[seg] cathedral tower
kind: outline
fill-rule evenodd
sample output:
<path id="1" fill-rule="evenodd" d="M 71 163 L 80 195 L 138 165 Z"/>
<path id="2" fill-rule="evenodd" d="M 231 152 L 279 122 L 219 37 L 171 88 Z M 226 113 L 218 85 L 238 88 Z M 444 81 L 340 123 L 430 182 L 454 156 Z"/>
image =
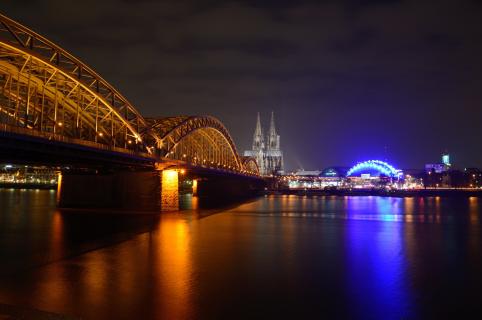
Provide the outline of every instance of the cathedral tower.
<path id="1" fill-rule="evenodd" d="M 255 130 L 253 138 L 252 150 L 256 150 L 255 151 L 264 149 L 264 138 L 261 124 L 259 111 L 258 113 L 257 116 L 257 121 Z"/>
<path id="2" fill-rule="evenodd" d="M 255 158 L 257 162 L 262 175 L 274 175 L 283 173 L 284 168 L 283 161 L 283 154 L 280 148 L 280 137 L 276 131 L 274 116 L 274 112 L 271 113 L 271 116 L 269 130 L 265 140 L 261 124 L 260 115 L 258 111 L 256 125 L 253 138 L 252 150 L 246 150 L 244 153 L 245 156 L 249 156 Z"/>
<path id="3" fill-rule="evenodd" d="M 271 113 L 271 118 L 269 130 L 267 138 L 267 150 L 280 150 L 280 137 L 276 132 L 274 116 L 274 112 Z"/>

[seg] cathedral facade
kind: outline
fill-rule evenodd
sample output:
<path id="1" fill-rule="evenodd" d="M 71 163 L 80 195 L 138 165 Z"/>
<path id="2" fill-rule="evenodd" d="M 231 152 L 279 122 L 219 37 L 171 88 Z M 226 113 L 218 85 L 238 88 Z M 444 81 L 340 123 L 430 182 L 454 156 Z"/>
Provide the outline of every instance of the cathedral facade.
<path id="1" fill-rule="evenodd" d="M 275 126 L 274 114 L 272 111 L 270 125 L 268 133 L 265 138 L 261 124 L 260 116 L 259 112 L 257 115 L 257 121 L 253 139 L 252 150 L 248 150 L 244 152 L 244 156 L 249 156 L 255 158 L 258 164 L 261 175 L 274 175 L 282 173 L 284 169 L 283 160 L 283 154 L 280 148 L 280 136 L 277 134 Z"/>

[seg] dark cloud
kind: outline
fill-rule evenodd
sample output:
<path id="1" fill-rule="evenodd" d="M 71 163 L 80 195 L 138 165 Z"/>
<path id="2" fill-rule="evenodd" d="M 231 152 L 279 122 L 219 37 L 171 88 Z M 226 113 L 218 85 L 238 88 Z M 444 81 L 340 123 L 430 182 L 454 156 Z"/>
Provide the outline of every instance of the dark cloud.
<path id="1" fill-rule="evenodd" d="M 478 145 L 481 136 L 482 104 L 482 49 L 481 4 L 471 0 L 449 1 L 208 1 L 91 0 L 77 1 L 53 0 L 7 0 L 0 4 L 2 12 L 58 43 L 90 65 L 115 86 L 145 115 L 211 114 L 218 117 L 227 125 L 241 150 L 250 145 L 256 112 L 261 111 L 266 120 L 271 109 L 276 112 L 282 143 L 290 168 L 300 163 L 309 169 L 338 164 L 347 165 L 365 158 L 384 157 L 403 167 L 421 167 L 425 162 L 436 161 L 441 151 L 448 149 L 460 166 L 482 166 L 482 151 Z"/>

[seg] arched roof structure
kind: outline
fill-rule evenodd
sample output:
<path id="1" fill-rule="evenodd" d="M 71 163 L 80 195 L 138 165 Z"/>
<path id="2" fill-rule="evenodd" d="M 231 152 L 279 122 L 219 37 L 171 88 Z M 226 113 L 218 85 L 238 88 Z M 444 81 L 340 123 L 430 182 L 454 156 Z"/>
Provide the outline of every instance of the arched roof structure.
<path id="1" fill-rule="evenodd" d="M 398 177 L 400 170 L 395 169 L 394 167 L 387 163 L 383 161 L 377 160 L 370 160 L 361 162 L 350 168 L 347 173 L 347 176 L 352 176 L 357 173 L 367 170 L 374 170 L 385 176 L 390 177 Z"/>

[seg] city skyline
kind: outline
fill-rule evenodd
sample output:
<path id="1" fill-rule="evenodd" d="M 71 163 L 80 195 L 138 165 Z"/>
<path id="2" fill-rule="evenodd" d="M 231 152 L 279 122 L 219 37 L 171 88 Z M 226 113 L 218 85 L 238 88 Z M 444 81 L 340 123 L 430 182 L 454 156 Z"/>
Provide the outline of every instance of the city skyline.
<path id="1" fill-rule="evenodd" d="M 479 318 L 482 314 L 482 151 L 479 141 L 482 131 L 482 42 L 481 5 L 475 0 L 446 1 L 386 0 L 266 0 L 83 0 L 8 0 L 0 3 L 0 276 L 0 319 L 343 319 L 402 319 Z"/>
<path id="2" fill-rule="evenodd" d="M 58 43 L 95 68 L 105 79 L 116 87 L 145 115 L 212 114 L 224 122 L 241 150 L 248 148 L 251 142 L 252 115 L 259 111 L 266 115 L 272 110 L 276 112 L 278 130 L 283 137 L 282 145 L 287 169 L 306 168 L 321 168 L 333 165 L 346 165 L 369 158 L 389 159 L 400 167 L 417 168 L 434 161 L 446 150 L 450 151 L 455 167 L 482 167 L 482 151 L 478 147 L 482 98 L 478 89 L 482 82 L 481 64 L 478 58 L 481 52 L 480 33 L 477 11 L 481 6 L 474 1 L 440 2 L 386 1 L 316 3 L 309 1 L 299 2 L 295 5 L 287 2 L 268 2 L 260 5 L 250 1 L 201 3 L 194 1 L 169 2 L 109 1 L 94 5 L 92 1 L 66 2 L 46 1 L 5 2 L 0 7 L 1 11 Z M 408 23 L 389 24 L 390 20 Z M 79 13 L 89 11 L 88 17 Z"/>

